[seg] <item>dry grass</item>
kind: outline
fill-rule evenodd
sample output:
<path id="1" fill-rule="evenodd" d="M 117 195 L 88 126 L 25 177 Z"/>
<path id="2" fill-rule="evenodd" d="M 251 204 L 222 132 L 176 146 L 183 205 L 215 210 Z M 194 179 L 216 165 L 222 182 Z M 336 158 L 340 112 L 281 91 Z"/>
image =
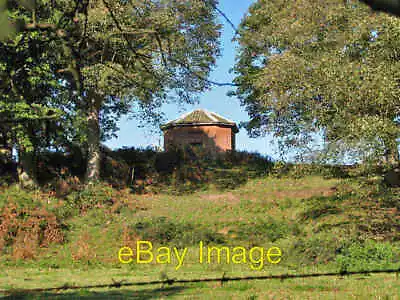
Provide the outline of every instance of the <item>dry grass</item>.
<path id="1" fill-rule="evenodd" d="M 96 260 L 97 255 L 95 249 L 91 246 L 92 240 L 92 236 L 87 232 L 83 232 L 80 236 L 76 242 L 71 245 L 71 254 L 73 261 L 78 262 L 84 262 L 86 263 L 91 261 L 92 260 Z"/>
<path id="2" fill-rule="evenodd" d="M 10 204 L 3 208 L 0 217 L 0 251 L 6 246 L 12 246 L 12 257 L 16 259 L 31 259 L 36 256 L 39 248 L 49 247 L 53 243 L 57 243 L 59 244 L 64 242 L 64 236 L 59 223 L 55 215 L 47 211 L 43 208 L 37 208 L 33 209 L 25 208 L 20 208 L 14 204 Z"/>
<path id="3" fill-rule="evenodd" d="M 220 203 L 227 204 L 236 204 L 240 202 L 240 198 L 232 193 L 233 192 L 226 192 L 228 193 L 214 194 L 210 194 L 202 195 L 200 196 L 202 200 L 207 200 L 212 202 L 215 204 L 222 204 Z"/>
<path id="4" fill-rule="evenodd" d="M 57 234 L 59 228 L 52 215 L 39 209 L 30 210 L 26 218 L 21 218 L 22 209 L 17 211 L 8 206 L 3 209 L 0 225 L 1 243 L 10 242 L 10 237 L 4 238 L 5 232 L 9 235 L 11 223 L 18 219 L 20 230 L 11 236 L 12 245 L 26 245 L 17 247 L 13 255 L 22 259 L 37 258 L 36 262 L 29 263 L 33 268 L 15 266 L 0 274 L 0 288 L 21 287 L 59 286 L 69 282 L 86 284 L 105 283 L 120 280 L 137 281 L 158 280 L 160 275 L 165 273 L 172 278 L 218 277 L 226 271 L 228 276 L 255 275 L 247 266 L 225 265 L 199 265 L 194 244 L 189 247 L 189 253 L 193 253 L 193 257 L 188 257 L 187 263 L 178 273 L 173 266 L 149 265 L 119 265 L 117 259 L 119 247 L 126 246 L 135 249 L 136 241 L 140 240 L 149 232 L 156 229 L 161 233 L 178 229 L 178 234 L 173 243 L 186 234 L 207 229 L 207 233 L 216 233 L 223 236 L 226 242 L 245 246 L 252 245 L 271 246 L 270 233 L 282 231 L 282 235 L 275 242 L 287 255 L 281 265 L 266 268 L 257 275 L 312 272 L 317 268 L 325 268 L 318 271 L 335 271 L 331 256 L 324 257 L 324 250 L 334 252 L 342 237 L 353 238 L 358 234 L 368 232 L 371 236 L 379 237 L 379 229 L 389 238 L 391 233 L 382 225 L 396 223 L 400 208 L 394 200 L 390 203 L 377 198 L 373 192 L 365 191 L 365 197 L 357 196 L 356 188 L 353 184 L 346 185 L 336 179 L 328 180 L 316 176 L 298 179 L 266 177 L 250 180 L 244 185 L 232 190 L 221 192 L 217 188 L 188 195 L 173 196 L 169 194 L 147 195 L 131 195 L 128 190 L 114 191 L 106 197 L 107 201 L 74 215 L 67 220 L 71 227 L 67 234 L 67 246 L 56 246 L 64 240 Z M 395 298 L 400 293 L 396 279 L 392 275 L 363 278 L 288 280 L 283 282 L 271 281 L 227 283 L 223 286 L 212 284 L 195 284 L 175 290 L 172 296 L 201 299 L 223 298 L 246 299 L 286 299 L 315 299 L 322 297 L 329 299 L 362 299 L 370 296 Z M 99 290 L 95 292 L 85 291 L 87 297 L 122 298 L 135 295 L 139 298 L 162 298 L 171 291 L 157 287 L 113 291 Z M 151 235 L 154 239 L 154 246 L 167 245 L 169 239 L 159 235 Z M 52 256 L 40 258 L 40 247 L 52 248 Z M 70 293 L 62 296 L 79 298 L 80 293 Z M 47 226 L 38 227 L 39 220 L 47 220 Z M 371 226 L 365 229 L 357 227 L 363 224 Z M 134 227 L 140 222 L 149 226 Z M 305 260 L 307 265 L 300 265 L 300 260 Z M 292 225 L 297 225 L 299 229 L 294 231 Z M 165 218 L 165 222 L 153 223 Z M 268 225 L 276 224 L 268 231 Z M 295 252 L 291 252 L 296 247 L 301 247 Z M 52 269 L 54 264 L 58 269 Z"/>

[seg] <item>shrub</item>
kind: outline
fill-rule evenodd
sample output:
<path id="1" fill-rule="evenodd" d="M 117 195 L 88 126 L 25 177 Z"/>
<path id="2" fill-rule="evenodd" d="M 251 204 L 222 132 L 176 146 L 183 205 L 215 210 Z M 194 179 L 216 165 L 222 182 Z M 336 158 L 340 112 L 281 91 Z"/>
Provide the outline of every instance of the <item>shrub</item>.
<path id="1" fill-rule="evenodd" d="M 0 195 L 0 208 L 4 207 L 8 204 L 14 204 L 20 208 L 32 209 L 34 208 L 41 207 L 43 203 L 42 202 L 39 191 L 30 191 L 19 188 L 17 185 L 15 185 L 8 188 L 3 189 Z"/>
<path id="2" fill-rule="evenodd" d="M 89 212 L 89 211 L 97 209 L 102 209 L 107 213 L 117 214 L 121 213 L 122 209 L 128 206 L 131 212 L 138 208 L 134 201 L 130 201 L 131 199 L 129 190 L 119 190 L 115 189 L 109 185 L 99 184 L 94 184 L 81 189 L 70 194 L 65 198 L 61 204 L 53 208 L 52 211 L 62 220 L 68 219 L 70 217 Z"/>
<path id="3" fill-rule="evenodd" d="M 339 214 L 343 211 L 342 208 L 337 207 L 337 204 L 328 202 L 323 199 L 321 199 L 319 203 L 316 203 L 311 207 L 304 212 L 300 214 L 300 219 L 303 221 L 311 219 L 314 220 L 321 218 L 328 215 L 335 215 Z"/>
<path id="4" fill-rule="evenodd" d="M 124 160 L 129 166 L 134 167 L 136 183 L 134 189 L 136 193 L 151 192 L 157 192 L 161 191 L 178 193 L 178 194 L 194 192 L 205 187 L 209 184 L 214 184 L 221 189 L 229 189 L 234 188 L 246 182 L 250 176 L 262 176 L 268 173 L 272 167 L 272 160 L 257 153 L 239 152 L 225 152 L 212 154 L 205 148 L 188 146 L 172 148 L 167 152 L 156 152 L 150 149 L 143 149 L 125 148 L 115 151 L 114 154 Z M 145 185 L 138 184 L 142 179 Z"/>
<path id="5" fill-rule="evenodd" d="M 325 178 L 347 178 L 351 176 L 350 173 L 352 167 L 347 166 L 335 165 L 331 165 L 315 163 L 303 164 L 300 163 L 296 164 L 291 163 L 287 163 L 280 161 L 275 163 L 272 169 L 272 174 L 279 178 L 283 176 L 291 178 L 299 179 L 308 176 L 322 176 Z"/>
<path id="6" fill-rule="evenodd" d="M 242 240 L 249 240 L 258 243 L 264 241 L 274 242 L 285 237 L 289 234 L 290 230 L 289 226 L 286 222 L 274 220 L 273 218 L 269 217 L 266 219 L 258 220 L 253 223 L 243 223 L 238 225 L 236 233 L 237 237 Z"/>
<path id="7" fill-rule="evenodd" d="M 214 174 L 215 179 L 214 180 L 214 184 L 220 189 L 233 189 L 247 182 L 247 175 L 245 171 L 238 169 L 240 170 L 228 170 L 224 169 L 226 170 L 217 170 Z"/>
<path id="8" fill-rule="evenodd" d="M 147 177 L 155 172 L 155 168 L 156 160 L 158 153 L 153 150 L 154 149 L 148 148 L 144 149 L 140 149 L 124 147 L 124 148 L 113 151 L 111 155 L 114 158 L 123 160 L 131 169 L 134 168 L 134 173 L 135 179 L 143 179 Z"/>
<path id="9" fill-rule="evenodd" d="M 62 152 L 43 151 L 38 159 L 38 180 L 41 185 L 47 185 L 55 189 L 58 185 L 59 182 L 68 181 L 68 178 L 72 178 L 75 177 L 81 179 L 83 178 L 85 173 L 86 159 L 85 155 L 78 146 L 72 145 L 70 148 Z M 101 145 L 101 178 L 110 184 L 116 187 L 126 186 L 128 182 L 130 173 L 129 165 L 112 151 Z"/>
<path id="10" fill-rule="evenodd" d="M 11 248 L 11 253 L 15 259 L 20 259 L 35 258 L 38 247 L 46 247 L 53 243 L 62 243 L 64 240 L 63 226 L 54 214 L 43 208 L 32 208 L 22 207 L 15 203 L 9 203 L 0 210 L 0 252 Z"/>
<path id="11" fill-rule="evenodd" d="M 71 176 L 73 177 L 76 176 L 82 178 L 85 172 L 86 160 L 79 146 L 71 146 L 67 151 L 63 152 L 44 151 L 38 158 L 38 162 L 37 169 L 38 180 L 41 184 L 45 184 L 54 182 L 54 180 L 65 179 Z"/>
<path id="12" fill-rule="evenodd" d="M 311 263 L 315 264 L 322 263 L 326 263 L 334 261 L 337 253 L 343 246 L 346 242 L 345 240 L 335 237 L 331 235 L 315 235 L 311 237 L 298 238 L 289 249 L 288 253 L 291 258 L 296 260 L 297 263 L 303 264 L 307 265 Z"/>
<path id="13" fill-rule="evenodd" d="M 373 240 L 367 240 L 363 242 L 355 242 L 347 245 L 338 251 L 339 253 L 336 258 L 336 263 L 342 272 L 348 271 L 352 271 L 387 268 L 394 263 L 399 261 L 399 249 L 388 243 L 377 242 Z"/>
<path id="14" fill-rule="evenodd" d="M 130 166 L 126 162 L 121 159 L 112 157 L 105 155 L 103 155 L 101 163 L 101 178 L 109 184 L 116 188 L 123 188 L 129 184 L 131 171 Z"/>
<path id="15" fill-rule="evenodd" d="M 85 211 L 95 207 L 112 206 L 114 203 L 114 196 L 113 198 L 115 192 L 111 186 L 98 184 L 94 185 L 91 185 L 77 192 L 71 194 L 67 197 L 65 201 L 66 205 L 72 208 L 77 208 L 82 211 Z"/>
<path id="16" fill-rule="evenodd" d="M 141 221 L 130 226 L 130 234 L 134 236 L 139 236 L 143 240 L 147 240 L 162 244 L 170 244 L 180 248 L 197 244 L 201 241 L 207 244 L 208 243 L 221 244 L 225 242 L 223 235 L 212 231 L 209 229 L 201 226 L 197 227 L 191 224 L 176 223 L 164 217 L 160 217 L 151 220 Z"/>

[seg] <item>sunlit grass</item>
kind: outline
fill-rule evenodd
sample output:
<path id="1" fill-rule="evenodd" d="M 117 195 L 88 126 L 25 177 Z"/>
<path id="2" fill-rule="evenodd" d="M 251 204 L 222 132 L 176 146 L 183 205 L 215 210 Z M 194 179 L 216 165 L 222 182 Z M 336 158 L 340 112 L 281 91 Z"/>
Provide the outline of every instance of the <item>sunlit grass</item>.
<path id="1" fill-rule="evenodd" d="M 131 195 L 126 200 L 132 205 L 124 207 L 116 214 L 102 208 L 94 208 L 65 220 L 69 227 L 66 233 L 66 243 L 40 249 L 38 256 L 32 260 L 16 261 L 6 255 L 1 258 L 0 289 L 50 287 L 68 285 L 85 285 L 111 283 L 115 281 L 126 280 L 130 282 L 156 280 L 167 277 L 181 279 L 228 276 L 238 276 L 339 271 L 339 266 L 335 260 L 335 251 L 353 239 L 360 238 L 359 219 L 371 215 L 370 205 L 377 201 L 358 195 L 359 186 L 349 180 L 327 179 L 317 176 L 310 176 L 298 179 L 267 177 L 248 180 L 245 184 L 235 189 L 222 191 L 215 187 L 185 195 L 158 194 L 154 195 Z M 296 298 L 351 299 L 357 297 L 376 296 L 393 298 L 399 294 L 398 282 L 394 275 L 377 275 L 368 277 L 325 278 L 258 281 L 225 283 L 221 288 L 220 283 L 179 285 L 168 288 L 161 286 L 73 292 L 66 292 L 64 296 L 75 297 L 132 298 L 161 297 L 165 296 L 204 299 L 229 297 L 235 299 Z M 252 271 L 247 264 L 200 264 L 197 257 L 197 239 L 222 239 L 218 246 L 242 246 L 248 249 L 255 246 L 265 247 L 279 246 L 283 253 L 282 263 L 276 265 L 265 264 L 261 271 Z M 188 254 L 182 267 L 177 271 L 173 262 L 169 265 L 151 264 L 139 265 L 135 264 L 123 265 L 118 262 L 117 251 L 127 243 L 134 248 L 135 241 L 143 239 L 147 235 L 153 237 L 154 247 L 165 246 L 173 247 L 186 241 L 196 241 L 188 245 Z M 164 231 L 171 233 L 171 240 L 167 241 L 163 235 Z M 63 297 L 55 294 L 46 294 L 45 297 Z M 342 185 L 348 186 L 342 192 Z"/>

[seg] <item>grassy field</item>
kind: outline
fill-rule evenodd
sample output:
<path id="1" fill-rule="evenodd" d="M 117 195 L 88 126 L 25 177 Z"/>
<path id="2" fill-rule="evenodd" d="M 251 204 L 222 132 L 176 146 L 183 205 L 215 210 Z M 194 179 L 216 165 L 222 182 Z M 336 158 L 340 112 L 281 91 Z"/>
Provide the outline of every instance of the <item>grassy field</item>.
<path id="1" fill-rule="evenodd" d="M 346 271 L 399 267 L 398 227 L 400 223 L 395 191 L 389 193 L 373 183 L 362 183 L 349 179 L 325 179 L 320 176 L 310 176 L 297 179 L 268 176 L 251 179 L 236 188 L 222 191 L 212 186 L 191 194 L 181 195 L 164 194 L 138 195 L 98 186 L 92 192 L 78 193 L 61 201 L 49 196 L 18 191 L 12 188 L 3 191 L 0 201 L 3 210 L 16 201 L 24 213 L 24 229 L 19 230 L 3 247 L 0 275 L 0 290 L 24 289 L 70 285 L 91 285 L 123 280 L 130 282 L 157 280 L 220 277 L 225 273 L 227 277 L 240 276 L 260 276 L 274 274 Z M 144 299 L 169 297 L 174 298 L 207 299 L 213 298 L 254 299 L 310 298 L 343 299 L 365 298 L 396 299 L 400 293 L 400 282 L 394 274 L 381 275 L 256 281 L 228 282 L 222 286 L 217 282 L 163 287 L 159 285 L 136 288 L 85 290 L 57 293 L 18 295 L 8 296 L 16 298 L 125 298 Z M 261 270 L 252 270 L 249 263 L 236 264 L 226 262 L 223 255 L 220 265 L 212 255 L 212 263 L 199 264 L 198 245 L 201 240 L 209 246 L 243 247 L 247 250 L 257 246 L 267 249 L 274 246 L 282 249 L 282 261 L 278 264 L 265 263 Z M 163 246 L 188 250 L 183 265 L 176 271 L 177 260 L 173 257 L 170 264 L 160 264 L 154 261 L 148 264 L 122 264 L 117 260 L 120 247 L 128 246 L 135 250 L 136 242 L 141 240 L 151 241 L 155 248 Z M 43 228 L 43 218 L 34 213 L 27 214 L 28 207 L 35 207 L 39 204 L 48 214 L 47 229 L 53 214 L 59 221 L 59 229 L 63 234 L 62 242 L 28 243 L 32 236 L 26 228 L 32 218 L 40 219 Z"/>
<path id="2" fill-rule="evenodd" d="M 174 299 L 213 299 L 217 298 L 228 299 L 362 299 L 399 299 L 400 289 L 399 279 L 394 275 L 373 275 L 371 276 L 358 276 L 329 278 L 297 279 L 258 281 L 226 282 L 222 287 L 220 283 L 203 283 L 167 286 L 156 285 L 143 287 L 112 289 L 85 289 L 58 293 L 54 292 L 22 294 L 14 294 L 4 299 L 68 299 L 72 298 L 89 299 L 95 298 L 108 299 L 155 299 L 167 297 Z M 7 271 L 7 275 L 14 278 L 5 281 L 15 282 L 15 286 L 22 286 L 21 281 L 25 282 L 24 287 L 50 286 L 55 283 L 65 282 L 68 277 L 68 282 L 82 285 L 87 284 L 110 283 L 112 278 L 116 280 L 142 281 L 152 276 L 148 273 L 142 274 L 134 272 L 130 273 L 125 271 L 114 269 L 102 269 L 89 271 L 67 270 L 15 270 Z M 40 276 L 40 280 L 28 279 L 32 276 Z M 187 276 L 193 276 L 192 272 L 188 272 Z M 185 276 L 183 273 L 176 276 Z"/>

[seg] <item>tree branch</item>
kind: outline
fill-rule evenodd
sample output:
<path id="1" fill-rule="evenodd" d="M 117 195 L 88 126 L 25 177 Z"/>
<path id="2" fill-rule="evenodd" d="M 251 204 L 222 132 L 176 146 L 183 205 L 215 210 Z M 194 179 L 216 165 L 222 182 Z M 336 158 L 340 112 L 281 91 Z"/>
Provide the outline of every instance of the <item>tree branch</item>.
<path id="1" fill-rule="evenodd" d="M 58 36 L 62 38 L 66 37 L 66 34 L 64 30 L 62 29 L 56 28 L 58 27 L 54 24 L 44 23 L 27 23 L 24 28 L 29 31 L 32 30 L 46 30 L 55 32 L 57 35 Z"/>
<path id="2" fill-rule="evenodd" d="M 237 86 L 236 84 L 232 83 L 222 83 L 213 81 L 208 79 L 192 70 L 188 65 L 183 62 L 177 60 L 170 57 L 169 58 L 170 61 L 175 63 L 179 65 L 185 69 L 191 74 L 195 76 L 197 78 L 203 81 L 213 85 L 220 86 Z M 113 12 L 109 4 L 106 0 L 103 0 L 104 5 L 105 5 L 109 12 L 117 28 L 121 33 L 124 32 Z M 130 48 L 133 52 L 136 57 L 140 56 L 145 58 L 148 59 L 152 59 L 152 57 L 147 55 L 144 55 L 139 53 L 131 47 L 129 40 L 128 41 L 125 35 L 124 36 L 124 37 Z M 160 55 L 164 55 L 165 53 L 163 50 L 161 51 L 157 51 Z M 146 68 L 145 64 L 143 67 Z M 155 73 L 150 73 L 153 74 Z"/>

